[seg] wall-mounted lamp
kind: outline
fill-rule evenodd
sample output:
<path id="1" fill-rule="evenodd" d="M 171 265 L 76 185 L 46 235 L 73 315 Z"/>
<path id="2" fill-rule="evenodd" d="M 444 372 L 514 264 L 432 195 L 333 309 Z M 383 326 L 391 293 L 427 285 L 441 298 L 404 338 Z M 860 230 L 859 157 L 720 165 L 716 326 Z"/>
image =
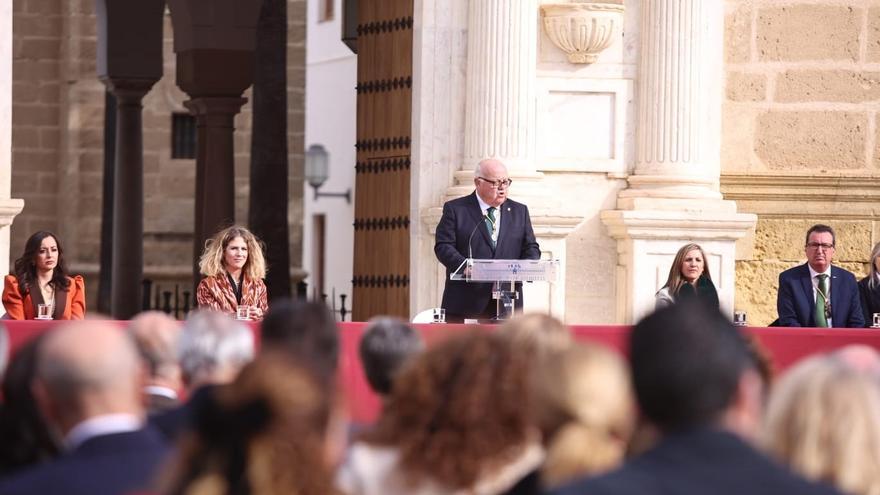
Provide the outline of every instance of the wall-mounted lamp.
<path id="1" fill-rule="evenodd" d="M 321 197 L 343 197 L 349 205 L 351 202 L 351 191 L 350 187 L 345 193 L 330 193 L 320 192 L 319 188 L 325 183 L 329 176 L 329 154 L 322 145 L 316 144 L 310 146 L 306 152 L 305 161 L 305 178 L 309 184 L 314 190 L 314 196 L 315 200 Z"/>

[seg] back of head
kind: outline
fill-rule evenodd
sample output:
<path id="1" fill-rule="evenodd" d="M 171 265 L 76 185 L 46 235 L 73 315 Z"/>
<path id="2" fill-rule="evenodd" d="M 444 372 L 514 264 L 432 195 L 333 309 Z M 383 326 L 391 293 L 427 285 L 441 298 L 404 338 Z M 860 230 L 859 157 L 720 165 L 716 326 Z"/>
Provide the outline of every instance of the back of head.
<path id="1" fill-rule="evenodd" d="M 850 494 L 869 495 L 880 493 L 880 390 L 876 378 L 851 367 L 834 355 L 823 355 L 805 359 L 789 370 L 777 383 L 771 395 L 765 419 L 763 440 L 769 451 L 796 471 L 811 479 L 831 483 Z"/>
<path id="2" fill-rule="evenodd" d="M 546 486 L 552 487 L 581 476 L 597 474 L 615 467 L 623 460 L 628 440 L 633 432 L 635 407 L 631 389 L 628 369 L 621 358 L 609 349 L 593 344 L 572 344 L 570 348 L 550 355 L 533 373 L 535 417 L 544 435 L 547 456 L 542 471 L 542 480 Z"/>
<path id="3" fill-rule="evenodd" d="M 180 380 L 180 372 L 177 360 L 177 348 L 181 330 L 181 324 L 166 314 L 158 311 L 148 311 L 138 315 L 130 322 L 128 330 L 151 377 L 161 378 L 176 383 Z"/>
<path id="4" fill-rule="evenodd" d="M 261 325 L 261 350 L 285 353 L 319 373 L 328 385 L 334 383 L 339 351 L 339 337 L 335 319 L 326 306 L 320 303 L 297 300 L 274 302 Z"/>
<path id="5" fill-rule="evenodd" d="M 424 349 L 424 344 L 419 334 L 405 322 L 399 319 L 388 317 L 379 317 L 371 320 L 359 344 L 359 354 L 368 382 L 373 390 L 382 395 L 391 393 L 394 376 L 406 360 Z"/>
<path id="6" fill-rule="evenodd" d="M 244 368 L 232 384 L 218 389 L 196 410 L 196 434 L 183 441 L 180 458 L 169 481 L 166 493 L 203 493 L 198 489 L 210 485 L 218 491 L 210 493 L 238 493 L 327 495 L 335 493 L 330 472 L 324 461 L 325 435 L 332 408 L 332 398 L 310 371 L 301 367 L 285 356 L 262 356 Z"/>
<path id="7" fill-rule="evenodd" d="M 569 329 L 559 320 L 547 314 L 533 313 L 510 320 L 501 326 L 500 332 L 509 338 L 517 345 L 522 346 L 539 358 L 545 354 L 563 351 L 573 342 Z"/>
<path id="8" fill-rule="evenodd" d="M 740 379 L 745 371 L 754 367 L 743 338 L 729 321 L 717 311 L 696 302 L 687 301 L 658 310 L 640 321 L 631 332 L 630 355 L 633 385 L 640 409 L 647 419 L 664 431 L 680 430 L 717 422 L 731 404 L 736 395 Z"/>
<path id="9" fill-rule="evenodd" d="M 136 350 L 131 341 L 119 327 L 108 321 L 85 320 L 63 323 L 48 335 L 38 351 L 37 364 L 37 380 L 56 409 L 62 428 L 73 425 L 64 423 L 81 421 L 100 414 L 123 413 L 143 414 L 140 396 L 141 369 Z"/>
<path id="10" fill-rule="evenodd" d="M 451 337 L 430 347 L 410 362 L 397 377 L 391 394 L 374 433 L 367 438 L 371 442 L 396 447 L 400 452 L 400 470 L 405 479 L 416 482 L 428 479 L 451 489 L 470 488 L 485 473 L 500 468 L 525 451 L 530 439 L 531 420 L 529 411 L 528 356 L 500 335 L 483 332 L 473 332 Z"/>
<path id="11" fill-rule="evenodd" d="M 178 347 L 178 358 L 187 387 L 208 383 L 225 383 L 231 381 L 242 367 L 253 359 L 255 351 L 253 334 L 250 328 L 222 313 L 208 310 L 199 310 L 191 313 L 184 324 Z"/>

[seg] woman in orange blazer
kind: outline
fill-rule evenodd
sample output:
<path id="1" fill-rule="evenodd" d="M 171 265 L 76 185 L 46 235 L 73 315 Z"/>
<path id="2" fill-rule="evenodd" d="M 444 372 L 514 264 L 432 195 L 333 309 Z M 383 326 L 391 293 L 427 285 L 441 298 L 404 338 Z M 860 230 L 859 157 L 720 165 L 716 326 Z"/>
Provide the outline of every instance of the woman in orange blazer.
<path id="1" fill-rule="evenodd" d="M 14 262 L 14 274 L 5 276 L 2 300 L 9 319 L 18 320 L 30 320 L 36 318 L 38 304 L 49 304 L 53 319 L 83 319 L 85 312 L 85 295 L 83 278 L 79 275 L 72 277 L 68 276 L 61 245 L 56 236 L 48 231 L 38 231 L 26 241 L 24 254 Z"/>
<path id="2" fill-rule="evenodd" d="M 236 316 L 239 306 L 249 306 L 249 320 L 262 321 L 267 308 L 267 289 L 263 280 L 266 274 L 266 264 L 260 241 L 246 228 L 234 225 L 220 231 L 207 241 L 205 250 L 199 261 L 200 271 L 206 278 L 202 279 L 197 289 L 196 298 L 199 306 Z"/>

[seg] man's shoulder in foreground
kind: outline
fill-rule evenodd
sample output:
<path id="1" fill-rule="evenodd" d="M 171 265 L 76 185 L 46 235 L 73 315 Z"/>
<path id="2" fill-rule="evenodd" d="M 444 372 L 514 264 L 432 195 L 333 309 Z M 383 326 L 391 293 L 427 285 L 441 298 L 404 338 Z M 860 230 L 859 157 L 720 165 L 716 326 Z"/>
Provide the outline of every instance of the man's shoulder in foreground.
<path id="1" fill-rule="evenodd" d="M 557 495 L 645 495 L 674 493 L 678 495 L 702 495 L 708 493 L 719 495 L 738 495 L 746 493 L 753 495 L 841 495 L 828 486 L 811 483 L 796 476 L 729 433 L 705 431 L 662 441 L 660 445 L 627 463 L 623 467 L 602 476 L 576 481 L 551 493 Z"/>

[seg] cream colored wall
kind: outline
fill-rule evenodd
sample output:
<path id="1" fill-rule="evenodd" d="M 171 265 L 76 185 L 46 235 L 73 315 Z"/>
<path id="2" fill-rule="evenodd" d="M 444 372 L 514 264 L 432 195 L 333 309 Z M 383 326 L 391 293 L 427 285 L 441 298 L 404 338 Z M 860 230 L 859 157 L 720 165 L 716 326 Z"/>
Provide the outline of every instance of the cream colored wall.
<path id="1" fill-rule="evenodd" d="M 750 324 L 766 325 L 776 318 L 775 303 L 779 272 L 804 262 L 804 232 L 814 223 L 826 223 L 837 229 L 836 263 L 862 277 L 872 245 L 880 239 L 880 215 L 876 207 L 880 194 L 880 155 L 877 114 L 880 104 L 880 3 L 863 1 L 794 1 L 782 3 L 774 0 L 726 1 L 725 64 L 726 88 L 723 112 L 721 189 L 726 199 L 736 200 L 739 211 L 755 213 L 759 219 L 755 233 L 737 244 L 736 307 L 748 312 Z"/>

